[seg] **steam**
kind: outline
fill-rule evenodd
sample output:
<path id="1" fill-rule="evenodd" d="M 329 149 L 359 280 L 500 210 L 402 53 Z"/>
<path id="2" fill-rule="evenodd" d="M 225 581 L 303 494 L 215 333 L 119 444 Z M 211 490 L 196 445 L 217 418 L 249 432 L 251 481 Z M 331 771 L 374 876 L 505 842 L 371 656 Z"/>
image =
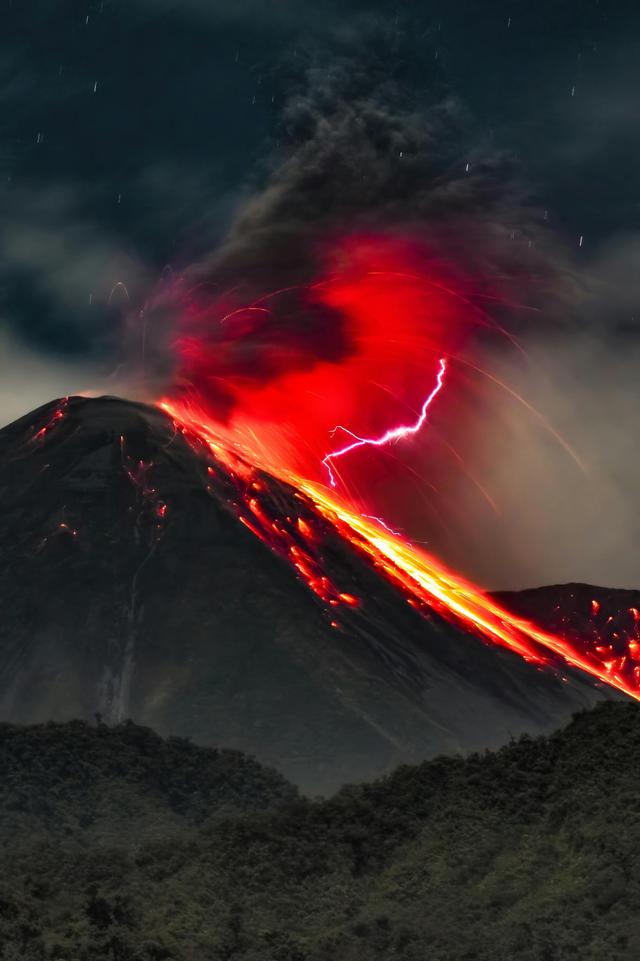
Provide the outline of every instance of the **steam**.
<path id="1" fill-rule="evenodd" d="M 506 356 L 490 359 L 502 379 L 516 387 L 569 441 L 585 466 L 582 471 L 537 423 L 495 394 L 484 413 L 487 428 L 476 438 L 473 461 L 501 508 L 501 516 L 490 521 L 485 512 L 468 504 L 468 529 L 473 532 L 473 566 L 485 584 L 509 588 L 573 581 L 631 588 L 638 588 L 637 546 L 640 533 L 638 494 L 640 487 L 640 459 L 635 441 L 636 426 L 640 410 L 640 391 L 637 374 L 640 357 L 636 311 L 638 286 L 630 267 L 637 250 L 637 240 L 623 238 L 595 255 L 584 272 L 584 285 L 592 292 L 577 311 L 579 322 L 567 329 L 526 332 L 527 359 Z M 487 543 L 497 544 L 495 552 L 486 550 Z"/>

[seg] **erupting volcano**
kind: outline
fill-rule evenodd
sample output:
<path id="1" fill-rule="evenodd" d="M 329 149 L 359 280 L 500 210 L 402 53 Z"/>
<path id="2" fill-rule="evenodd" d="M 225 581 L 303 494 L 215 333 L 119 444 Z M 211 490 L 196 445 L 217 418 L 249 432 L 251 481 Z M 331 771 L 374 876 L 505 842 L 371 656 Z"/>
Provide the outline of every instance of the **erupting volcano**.
<path id="1" fill-rule="evenodd" d="M 188 291 L 182 305 L 178 392 L 159 403 L 186 437 L 197 437 L 226 468 L 244 479 L 236 506 L 241 522 L 292 565 L 314 593 L 333 609 L 332 624 L 338 629 L 340 606 L 367 604 L 367 597 L 346 595 L 330 581 L 309 523 L 298 517 L 296 542 L 290 540 L 280 515 L 261 502 L 261 470 L 290 485 L 385 577 L 402 590 L 408 603 L 427 614 L 434 611 L 489 642 L 507 647 L 528 661 L 557 668 L 569 665 L 634 697 L 640 697 L 640 636 L 633 608 L 629 628 L 604 640 L 595 626 L 588 638 L 552 633 L 512 613 L 395 530 L 383 515 L 365 513 L 380 466 L 373 460 L 358 464 L 365 450 L 394 451 L 394 477 L 402 493 L 404 481 L 399 444 L 410 439 L 416 444 L 430 431 L 427 423 L 435 401 L 448 405 L 449 426 L 453 415 L 468 414 L 474 395 L 462 372 L 474 369 L 473 353 L 463 349 L 479 331 L 506 337 L 481 304 L 501 301 L 496 290 L 465 281 L 416 242 L 357 237 L 338 245 L 331 258 L 333 272 L 311 284 L 257 297 L 245 306 L 234 306 L 238 291 L 215 296 L 199 287 Z M 344 426 L 326 427 L 335 412 L 344 420 L 377 423 L 389 417 L 389 406 L 401 407 L 435 359 L 436 381 L 413 419 L 364 434 Z M 345 444 L 320 455 L 321 444 L 346 434 Z M 541 420 L 525 400 L 506 387 L 507 393 Z M 547 424 L 548 431 L 576 458 L 567 442 Z M 325 469 L 329 489 L 318 475 L 318 465 Z M 324 344 L 318 360 L 309 352 Z M 261 368 L 251 370 L 259 354 Z M 338 476 L 338 460 L 347 473 Z"/>
<path id="2" fill-rule="evenodd" d="M 430 473 L 445 450 L 470 474 L 458 449 L 476 425 L 480 385 L 497 379 L 481 371 L 472 351 L 478 336 L 505 337 L 481 304 L 498 295 L 486 285 L 470 284 L 419 245 L 359 238 L 336 247 L 326 276 L 268 295 L 198 284 L 171 292 L 179 308 L 176 365 L 171 386 L 153 407 L 110 398 L 66 398 L 37 411 L 0 431 L 0 486 L 5 501 L 0 533 L 11 560 L 0 568 L 0 589 L 7 613 L 0 631 L 0 716 L 19 723 L 73 717 L 133 718 L 164 732 L 252 752 L 311 792 L 333 790 L 347 779 L 371 778 L 404 761 L 500 745 L 519 732 L 545 733 L 604 696 L 640 698 L 640 597 L 580 586 L 499 598 L 483 591 L 402 533 L 377 494 L 381 480 L 404 502 L 414 481 L 436 503 L 440 492 Z M 479 480 L 472 478 L 479 496 L 490 497 Z M 158 315 L 144 318 L 146 334 Z"/>
<path id="3" fill-rule="evenodd" d="M 524 609 L 521 618 L 506 614 L 502 604 L 469 588 L 411 545 L 349 510 L 326 486 L 268 473 L 215 436 L 216 426 L 191 421 L 192 427 L 160 410 L 112 398 L 71 398 L 44 407 L 0 431 L 0 486 L 4 493 L 0 536 L 11 549 L 0 568 L 0 590 L 6 607 L 0 630 L 0 717 L 22 723 L 100 715 L 109 723 L 131 717 L 164 733 L 192 737 L 201 743 L 240 748 L 273 765 L 311 793 L 331 791 L 347 780 L 371 778 L 402 762 L 501 745 L 512 735 L 551 731 L 576 711 L 617 692 L 572 665 L 599 666 L 590 653 L 596 628 L 607 645 L 634 644 L 638 625 L 621 611 L 640 608 L 638 595 L 612 596 L 598 588 L 557 589 L 533 598 L 509 598 L 509 607 Z M 556 627 L 557 636 L 533 630 L 522 618 L 527 614 Z M 549 636 L 560 655 L 542 642 Z"/>

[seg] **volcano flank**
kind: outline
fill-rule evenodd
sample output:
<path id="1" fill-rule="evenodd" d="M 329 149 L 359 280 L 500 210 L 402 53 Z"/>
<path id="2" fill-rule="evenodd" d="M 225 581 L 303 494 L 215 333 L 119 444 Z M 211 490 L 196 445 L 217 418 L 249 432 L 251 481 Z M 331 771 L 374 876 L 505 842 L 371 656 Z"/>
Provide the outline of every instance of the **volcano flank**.
<path id="1" fill-rule="evenodd" d="M 27 723 L 100 715 L 110 723 L 129 717 L 166 734 L 190 737 L 202 744 L 240 749 L 273 766 L 308 792 L 330 792 L 346 781 L 369 779 L 403 762 L 497 746 L 522 733 L 547 733 L 605 696 L 621 697 L 575 669 L 545 669 L 464 631 L 435 613 L 422 614 L 318 512 L 307 495 L 263 472 L 246 479 L 193 443 L 161 410 L 111 397 L 74 398 L 49 404 L 0 431 L 1 558 L 0 567 L 0 720 Z M 279 536 L 287 537 L 300 564 L 292 566 L 260 540 L 237 505 L 251 486 L 253 511 L 276 517 Z M 519 604 L 544 622 L 570 589 L 553 588 Z M 314 551 L 327 573 L 313 581 L 299 531 L 313 532 Z M 603 603 L 622 603 L 616 594 L 607 594 Z M 597 589 L 581 589 L 597 599 Z M 623 598 L 629 608 L 636 595 Z"/>

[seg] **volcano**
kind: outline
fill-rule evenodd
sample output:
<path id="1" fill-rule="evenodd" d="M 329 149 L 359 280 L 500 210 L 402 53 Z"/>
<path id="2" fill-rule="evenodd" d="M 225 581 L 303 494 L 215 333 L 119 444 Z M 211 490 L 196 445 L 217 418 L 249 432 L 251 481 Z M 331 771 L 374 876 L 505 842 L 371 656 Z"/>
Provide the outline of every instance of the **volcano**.
<path id="1" fill-rule="evenodd" d="M 554 730 L 575 712 L 607 697 L 624 697 L 570 666 L 542 667 L 459 628 L 434 611 L 420 611 L 318 511 L 305 493 L 265 472 L 236 471 L 193 442 L 160 409 L 111 397 L 91 399 L 75 397 L 48 404 L 0 431 L 1 558 L 0 567 L 0 720 L 22 723 L 100 716 L 108 723 L 130 718 L 166 734 L 192 738 L 200 744 L 240 749 L 276 768 L 309 793 L 328 793 L 346 781 L 371 779 L 400 763 L 497 746 L 525 731 L 533 735 Z M 510 596 L 508 603 L 545 623 L 569 608 L 569 586 Z M 288 540 L 295 564 L 288 563 L 260 537 L 261 530 L 238 505 L 243 485 L 254 514 Z M 604 624 L 607 604 L 635 610 L 637 598 L 581 586 L 582 606 L 596 604 Z M 323 573 L 316 569 L 314 558 L 323 558 Z"/>

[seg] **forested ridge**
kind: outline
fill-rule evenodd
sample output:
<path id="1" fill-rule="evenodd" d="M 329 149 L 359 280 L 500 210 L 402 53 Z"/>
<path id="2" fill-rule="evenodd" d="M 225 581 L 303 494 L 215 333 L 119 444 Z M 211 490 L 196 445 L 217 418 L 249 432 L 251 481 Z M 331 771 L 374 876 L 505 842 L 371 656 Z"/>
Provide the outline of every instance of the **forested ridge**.
<path id="1" fill-rule="evenodd" d="M 497 752 L 435 760 L 402 769 L 372 784 L 346 787 L 328 801 L 300 798 L 281 776 L 236 752 L 207 750 L 180 739 L 164 739 L 129 722 L 115 727 L 76 722 L 28 727 L 0 726 L 0 838 L 3 850 L 0 889 L 0 958 L 4 961 L 333 961 L 401 958 L 414 961 L 639 961 L 640 947 L 640 707 L 629 703 L 603 703 L 551 737 L 517 740 Z"/>

